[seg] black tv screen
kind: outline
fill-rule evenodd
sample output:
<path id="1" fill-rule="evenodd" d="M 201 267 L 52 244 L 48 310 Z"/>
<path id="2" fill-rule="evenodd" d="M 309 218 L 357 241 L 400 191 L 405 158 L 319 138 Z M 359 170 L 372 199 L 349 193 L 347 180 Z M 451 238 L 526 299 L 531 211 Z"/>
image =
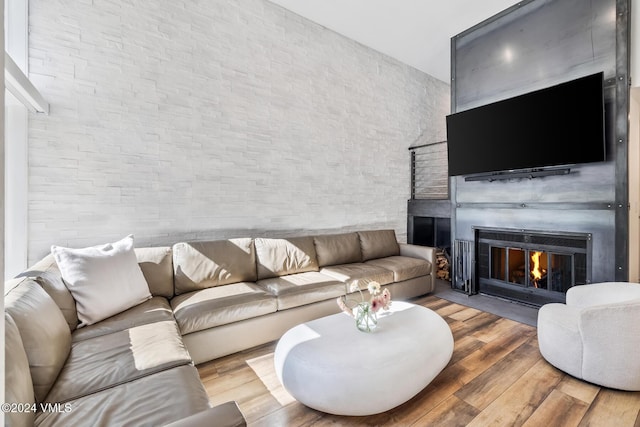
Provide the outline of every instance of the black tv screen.
<path id="1" fill-rule="evenodd" d="M 446 116 L 449 175 L 454 176 L 539 168 L 605 161 L 604 89 L 603 76 L 601 72 L 540 90 Z"/>

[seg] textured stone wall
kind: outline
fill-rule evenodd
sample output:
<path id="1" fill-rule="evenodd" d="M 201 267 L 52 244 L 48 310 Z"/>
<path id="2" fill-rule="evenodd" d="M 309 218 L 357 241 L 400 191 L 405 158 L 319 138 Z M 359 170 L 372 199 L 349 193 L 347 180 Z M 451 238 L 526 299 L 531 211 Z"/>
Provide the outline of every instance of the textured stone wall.
<path id="1" fill-rule="evenodd" d="M 264 0 L 164 1 L 118 0 L 30 0 L 30 75 L 52 106 L 50 116 L 31 115 L 29 129 L 29 263 L 47 254 L 50 244 L 84 246 L 118 239 L 129 233 L 136 234 L 136 246 L 165 244 L 185 239 L 208 239 L 248 235 L 284 235 L 371 228 L 394 228 L 401 239 L 406 237 L 406 209 L 410 183 L 408 147 L 417 139 L 444 140 L 446 115 L 449 111 L 449 85 Z"/>

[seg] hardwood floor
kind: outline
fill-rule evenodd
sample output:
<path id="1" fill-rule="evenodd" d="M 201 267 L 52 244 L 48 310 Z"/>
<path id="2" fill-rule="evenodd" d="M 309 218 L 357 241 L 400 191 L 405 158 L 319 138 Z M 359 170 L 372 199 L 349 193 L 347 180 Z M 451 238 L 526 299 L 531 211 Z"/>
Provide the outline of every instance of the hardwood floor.
<path id="1" fill-rule="evenodd" d="M 273 354 L 275 342 L 199 365 L 198 370 L 213 405 L 232 400 L 237 401 L 250 426 L 396 426 L 591 426 L 640 427 L 640 392 L 624 392 L 603 388 L 580 381 L 556 369 L 544 360 L 538 350 L 536 331 L 533 327 L 431 296 L 411 301 L 436 311 L 448 322 L 454 335 L 455 345 L 452 360 L 433 382 L 411 400 L 393 410 L 377 415 L 362 417 L 343 417 L 322 413 L 306 407 L 291 397 L 278 382 L 273 366 Z"/>

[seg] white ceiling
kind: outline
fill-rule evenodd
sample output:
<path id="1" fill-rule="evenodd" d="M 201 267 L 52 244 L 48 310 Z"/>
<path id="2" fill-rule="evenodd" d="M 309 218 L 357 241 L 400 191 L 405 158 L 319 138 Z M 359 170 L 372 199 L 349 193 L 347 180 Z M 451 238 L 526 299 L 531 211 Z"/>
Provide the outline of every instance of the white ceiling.
<path id="1" fill-rule="evenodd" d="M 310 20 L 407 64 L 448 83 L 450 79 L 450 38 L 455 35 L 475 25 L 518 2 L 513 0 L 313 0 L 269 0 Z"/>

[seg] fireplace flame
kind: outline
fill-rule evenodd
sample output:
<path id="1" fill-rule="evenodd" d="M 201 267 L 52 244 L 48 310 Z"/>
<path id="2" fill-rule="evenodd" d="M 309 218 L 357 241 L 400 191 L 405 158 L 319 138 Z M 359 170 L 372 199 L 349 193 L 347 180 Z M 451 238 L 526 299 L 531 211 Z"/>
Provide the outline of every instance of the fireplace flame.
<path id="1" fill-rule="evenodd" d="M 531 273 L 533 277 L 534 286 L 537 288 L 538 286 L 538 282 L 542 277 L 543 273 L 540 267 L 540 258 L 543 252 L 534 251 L 531 256 L 531 260 L 533 264 L 533 268 L 531 269 Z"/>

